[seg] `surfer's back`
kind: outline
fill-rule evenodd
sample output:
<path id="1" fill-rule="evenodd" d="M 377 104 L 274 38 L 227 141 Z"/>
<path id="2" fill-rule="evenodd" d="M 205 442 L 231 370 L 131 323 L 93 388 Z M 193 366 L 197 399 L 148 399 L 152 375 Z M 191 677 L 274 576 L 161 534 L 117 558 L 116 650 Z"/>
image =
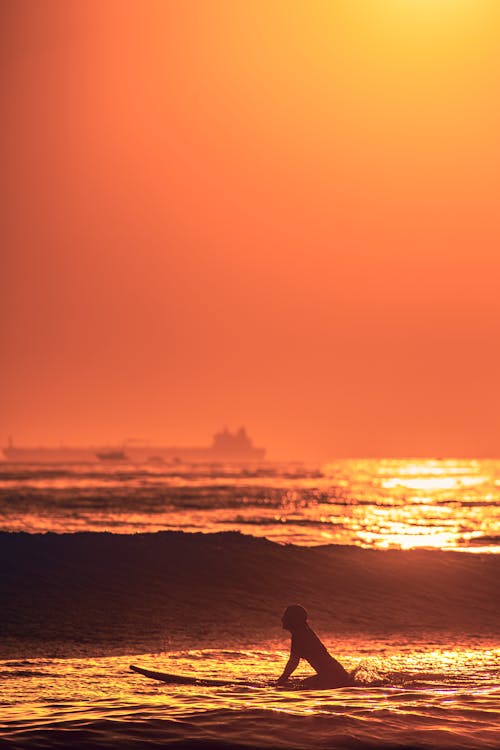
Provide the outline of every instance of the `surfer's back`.
<path id="1" fill-rule="evenodd" d="M 291 653 L 296 657 L 305 659 L 319 675 L 330 674 L 334 672 L 347 677 L 347 672 L 337 660 L 332 657 L 325 646 L 315 632 L 307 623 L 302 623 L 304 624 L 292 631 L 291 648 Z"/>

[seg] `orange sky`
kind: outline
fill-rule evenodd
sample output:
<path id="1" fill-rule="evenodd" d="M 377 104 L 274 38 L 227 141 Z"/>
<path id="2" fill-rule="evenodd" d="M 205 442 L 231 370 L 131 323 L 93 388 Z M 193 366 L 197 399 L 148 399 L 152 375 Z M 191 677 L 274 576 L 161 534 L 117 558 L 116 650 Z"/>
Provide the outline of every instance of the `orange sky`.
<path id="1" fill-rule="evenodd" d="M 383 455 L 499 455 L 500 193 L 500 6 L 496 0 L 339 0 L 308 2 L 265 0 L 131 2 L 3 0 L 0 23 L 2 152 L 0 443 L 11 433 L 18 444 L 112 442 L 134 435 L 165 443 L 208 443 L 215 428 L 243 424 L 272 457 L 320 458 Z"/>

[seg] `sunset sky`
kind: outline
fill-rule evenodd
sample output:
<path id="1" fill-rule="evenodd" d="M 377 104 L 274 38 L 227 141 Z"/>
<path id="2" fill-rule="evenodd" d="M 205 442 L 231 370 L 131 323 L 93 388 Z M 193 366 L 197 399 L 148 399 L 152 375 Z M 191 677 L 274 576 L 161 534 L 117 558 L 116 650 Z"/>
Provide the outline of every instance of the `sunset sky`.
<path id="1" fill-rule="evenodd" d="M 0 445 L 11 434 L 17 444 L 112 443 L 136 436 L 160 443 L 208 444 L 215 429 L 245 425 L 257 444 L 268 447 L 269 457 L 329 459 L 339 456 L 500 456 L 500 3 L 496 0 L 229 0 L 142 2 L 86 0 L 3 0 L 0 12 L 2 212 L 0 274 Z"/>

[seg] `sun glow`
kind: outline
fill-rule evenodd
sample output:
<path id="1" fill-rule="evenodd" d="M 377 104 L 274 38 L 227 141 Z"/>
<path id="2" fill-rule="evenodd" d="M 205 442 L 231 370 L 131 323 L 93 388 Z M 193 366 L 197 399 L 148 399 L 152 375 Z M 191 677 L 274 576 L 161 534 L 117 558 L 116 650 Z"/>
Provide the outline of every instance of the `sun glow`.
<path id="1" fill-rule="evenodd" d="M 472 487 L 480 485 L 487 481 L 487 477 L 453 477 L 445 476 L 443 477 L 421 477 L 415 478 L 397 477 L 383 481 L 382 486 L 388 489 L 399 487 L 405 487 L 409 489 L 432 491 L 437 490 L 450 490 L 462 487 Z"/>
<path id="2" fill-rule="evenodd" d="M 391 13 L 410 18 L 420 17 L 421 18 L 452 22 L 454 18 L 462 18 L 476 15 L 485 9 L 491 2 L 491 0 L 372 0 L 371 6 L 375 5 L 381 14 L 386 13 Z"/>

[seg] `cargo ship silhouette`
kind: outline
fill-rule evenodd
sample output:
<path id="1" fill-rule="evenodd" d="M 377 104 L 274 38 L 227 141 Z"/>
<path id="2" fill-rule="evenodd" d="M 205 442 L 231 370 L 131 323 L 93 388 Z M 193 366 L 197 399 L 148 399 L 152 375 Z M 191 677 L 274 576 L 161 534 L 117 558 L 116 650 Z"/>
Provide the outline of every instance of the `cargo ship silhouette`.
<path id="1" fill-rule="evenodd" d="M 210 463 L 232 462 L 239 463 L 263 461 L 266 453 L 265 448 L 255 447 L 243 426 L 237 432 L 232 432 L 226 428 L 215 434 L 211 446 L 156 446 L 145 444 L 135 445 L 127 445 L 127 440 L 122 446 L 66 447 L 37 447 L 17 446 L 9 439 L 9 445 L 2 449 L 5 460 L 14 462 L 35 463 L 100 462 L 124 461 L 139 462 Z"/>

